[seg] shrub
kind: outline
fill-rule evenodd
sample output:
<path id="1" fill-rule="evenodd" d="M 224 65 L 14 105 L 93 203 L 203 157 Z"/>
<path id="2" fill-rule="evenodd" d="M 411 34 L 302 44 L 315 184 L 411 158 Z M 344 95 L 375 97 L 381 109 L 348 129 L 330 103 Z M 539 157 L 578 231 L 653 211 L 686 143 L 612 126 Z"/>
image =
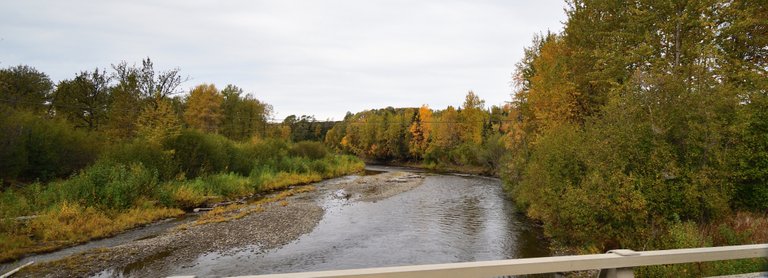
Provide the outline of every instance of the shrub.
<path id="1" fill-rule="evenodd" d="M 4 134 L 0 140 L 0 179 L 7 181 L 19 179 L 30 181 L 38 180 L 45 181 L 69 175 L 93 162 L 99 153 L 101 141 L 96 134 L 76 129 L 70 124 L 63 120 L 55 120 L 42 118 L 31 113 L 0 107 L 0 133 Z"/>
<path id="2" fill-rule="evenodd" d="M 325 158 L 328 154 L 328 153 L 325 147 L 321 142 L 309 141 L 303 141 L 294 144 L 289 151 L 290 155 L 303 157 L 315 160 Z"/>
<path id="3" fill-rule="evenodd" d="M 179 166 L 180 171 L 184 173 L 189 177 L 195 177 L 210 173 L 220 172 L 228 169 L 230 162 L 230 154 L 234 147 L 231 141 L 222 136 L 213 134 L 205 134 L 195 130 L 183 130 L 180 135 L 169 139 L 164 142 L 165 149 L 172 151 L 173 157 L 175 164 Z"/>
<path id="4" fill-rule="evenodd" d="M 166 187 L 165 191 L 170 193 L 171 198 L 174 206 L 185 209 L 195 207 L 201 205 L 205 200 L 205 196 L 202 190 L 195 188 L 193 184 L 184 184 L 180 185 L 168 184 Z"/>
<path id="5" fill-rule="evenodd" d="M 205 177 L 205 178 L 200 179 L 206 189 L 206 193 L 231 198 L 239 197 L 249 195 L 253 193 L 256 186 L 248 178 L 232 173 L 228 173 L 226 174 L 218 174 Z"/>
<path id="6" fill-rule="evenodd" d="M 149 169 L 156 170 L 161 180 L 172 180 L 178 173 L 179 167 L 173 159 L 173 151 L 165 151 L 160 145 L 143 140 L 138 139 L 131 142 L 114 145 L 103 153 L 100 160 L 105 160 L 109 163 L 134 164 L 140 164 Z"/>

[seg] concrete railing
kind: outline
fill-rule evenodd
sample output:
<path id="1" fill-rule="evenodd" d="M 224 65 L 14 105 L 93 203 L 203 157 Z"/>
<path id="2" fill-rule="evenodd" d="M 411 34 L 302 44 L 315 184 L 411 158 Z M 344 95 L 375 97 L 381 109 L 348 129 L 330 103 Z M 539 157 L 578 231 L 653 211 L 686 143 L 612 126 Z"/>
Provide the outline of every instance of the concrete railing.
<path id="1" fill-rule="evenodd" d="M 473 262 L 405 266 L 327 271 L 245 276 L 238 276 L 242 278 L 248 277 L 252 278 L 315 277 L 396 278 L 437 277 L 447 278 L 482 277 L 494 277 L 511 275 L 539 274 L 601 269 L 608 272 L 608 277 L 634 277 L 632 267 L 741 259 L 752 258 L 768 258 L 768 244 L 748 245 L 649 251 L 638 252 L 624 249 L 610 251 L 606 254 L 549 257 Z"/>

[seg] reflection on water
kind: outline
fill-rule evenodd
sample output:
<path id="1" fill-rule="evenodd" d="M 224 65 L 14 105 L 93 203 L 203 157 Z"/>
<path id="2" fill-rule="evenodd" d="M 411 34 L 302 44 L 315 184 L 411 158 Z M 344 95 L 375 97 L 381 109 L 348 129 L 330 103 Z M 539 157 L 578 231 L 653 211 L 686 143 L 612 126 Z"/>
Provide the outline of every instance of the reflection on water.
<path id="1" fill-rule="evenodd" d="M 199 258 L 194 267 L 176 270 L 172 273 L 179 275 L 185 274 L 202 276 L 209 275 L 223 276 L 324 270 L 489 260 L 549 256 L 547 248 L 537 236 L 541 234 L 517 214 L 513 204 L 506 198 L 497 179 L 440 175 L 428 175 L 423 185 L 405 193 L 373 203 L 357 202 L 327 197 L 318 200 L 327 209 L 324 218 L 312 232 L 281 248 L 264 252 L 255 247 L 238 250 L 224 254 L 207 254 Z"/>

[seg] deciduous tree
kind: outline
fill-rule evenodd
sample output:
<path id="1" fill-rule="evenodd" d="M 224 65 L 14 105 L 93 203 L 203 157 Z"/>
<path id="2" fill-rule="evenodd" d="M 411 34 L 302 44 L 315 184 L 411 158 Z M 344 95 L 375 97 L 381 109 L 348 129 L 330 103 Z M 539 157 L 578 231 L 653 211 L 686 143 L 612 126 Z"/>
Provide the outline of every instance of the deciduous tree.
<path id="1" fill-rule="evenodd" d="M 213 84 L 201 84 L 192 89 L 187 100 L 187 106 L 184 115 L 185 122 L 191 127 L 205 132 L 214 133 L 218 132 L 223 118 L 222 105 L 224 98 L 219 92 Z"/>
<path id="2" fill-rule="evenodd" d="M 13 67 L 0 69 L 0 101 L 4 104 L 15 108 L 26 109 L 39 113 L 45 112 L 47 107 L 46 103 L 53 88 L 53 83 L 47 75 L 31 67 L 23 65 Z"/>

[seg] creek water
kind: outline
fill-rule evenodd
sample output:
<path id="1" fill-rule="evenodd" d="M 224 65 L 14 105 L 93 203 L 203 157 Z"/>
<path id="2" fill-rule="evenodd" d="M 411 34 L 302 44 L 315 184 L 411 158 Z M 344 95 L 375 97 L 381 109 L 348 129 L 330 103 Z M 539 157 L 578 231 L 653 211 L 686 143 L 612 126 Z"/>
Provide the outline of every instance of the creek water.
<path id="1" fill-rule="evenodd" d="M 259 250 L 259 246 L 252 246 L 224 253 L 210 253 L 199 257 L 194 267 L 174 270 L 175 275 L 221 276 L 278 273 L 390 266 L 475 261 L 549 256 L 548 248 L 541 238 L 541 232 L 520 214 L 516 212 L 514 204 L 505 196 L 498 179 L 474 176 L 425 173 L 426 177 L 422 185 L 414 189 L 377 202 L 357 202 L 330 197 L 332 194 L 320 194 L 317 201 L 325 208 L 325 215 L 313 231 L 280 248 L 272 250 Z M 394 170 L 390 167 L 368 167 L 367 175 Z"/>

